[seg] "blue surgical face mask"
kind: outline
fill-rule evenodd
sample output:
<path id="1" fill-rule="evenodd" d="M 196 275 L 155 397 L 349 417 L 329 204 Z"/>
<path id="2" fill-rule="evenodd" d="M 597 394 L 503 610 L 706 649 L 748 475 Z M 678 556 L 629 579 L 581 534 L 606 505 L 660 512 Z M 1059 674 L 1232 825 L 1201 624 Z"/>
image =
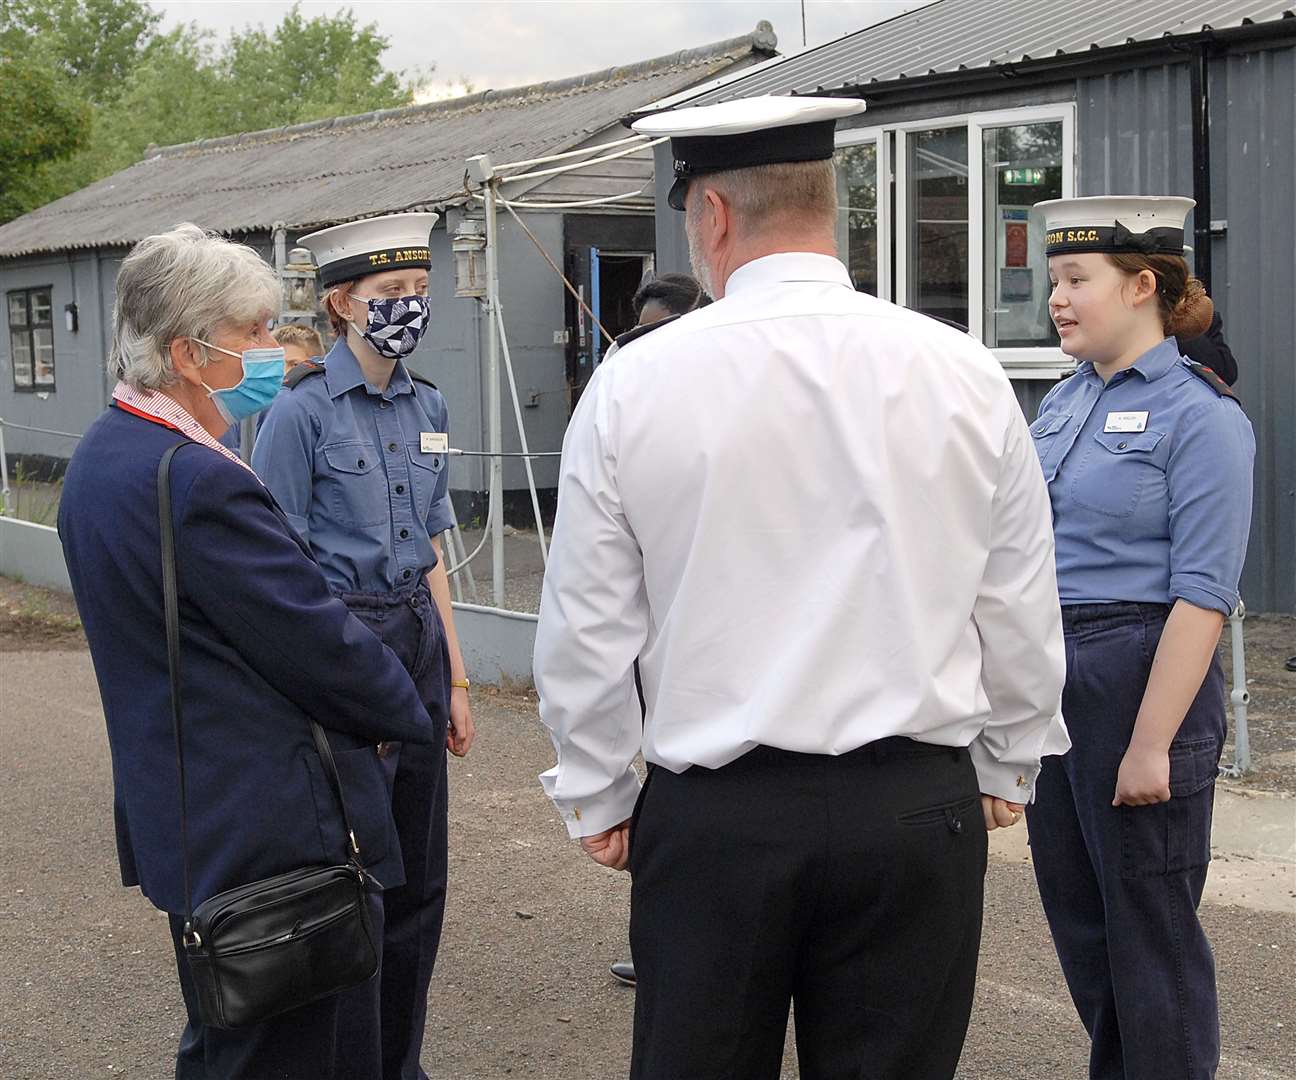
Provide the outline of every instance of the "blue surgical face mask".
<path id="1" fill-rule="evenodd" d="M 242 378 L 235 386 L 216 390 L 202 383 L 220 414 L 231 426 L 269 406 L 282 386 L 285 368 L 285 350 L 281 347 L 261 347 L 244 350 L 241 354 L 206 342 L 201 339 L 191 339 L 208 348 L 240 358 L 243 371 Z"/>

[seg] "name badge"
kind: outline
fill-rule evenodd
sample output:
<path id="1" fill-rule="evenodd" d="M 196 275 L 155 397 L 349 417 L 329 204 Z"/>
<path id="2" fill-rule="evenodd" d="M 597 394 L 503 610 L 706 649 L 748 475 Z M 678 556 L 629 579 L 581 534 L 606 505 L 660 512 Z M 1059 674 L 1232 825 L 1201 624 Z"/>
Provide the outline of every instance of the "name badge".
<path id="1" fill-rule="evenodd" d="M 448 450 L 448 434 L 444 432 L 420 432 L 420 451 L 425 454 L 434 453 L 446 454 Z M 1145 418 L 1147 414 L 1142 414 Z"/>
<path id="2" fill-rule="evenodd" d="M 1103 431 L 1109 433 L 1136 433 L 1145 431 L 1149 413 L 1146 411 L 1133 411 L 1129 412 L 1108 412 Z"/>

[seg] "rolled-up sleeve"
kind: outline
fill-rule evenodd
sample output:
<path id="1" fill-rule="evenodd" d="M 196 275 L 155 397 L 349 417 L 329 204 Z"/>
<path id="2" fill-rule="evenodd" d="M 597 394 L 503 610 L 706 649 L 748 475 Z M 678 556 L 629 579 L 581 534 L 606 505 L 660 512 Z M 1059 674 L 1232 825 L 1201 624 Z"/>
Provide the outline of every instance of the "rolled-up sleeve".
<path id="1" fill-rule="evenodd" d="M 584 393 L 564 438 L 557 517 L 542 594 L 534 657 L 534 670 L 541 720 L 549 730 L 558 763 L 539 777 L 573 838 L 601 833 L 631 816 L 640 786 L 632 762 L 641 745 L 641 717 L 633 681 L 633 664 L 646 640 L 648 617 L 641 552 L 621 508 L 617 491 L 615 458 L 608 435 L 608 407 L 604 393 L 606 369 L 600 369 Z"/>
<path id="2" fill-rule="evenodd" d="M 1170 553 L 1169 595 L 1205 609 L 1228 615 L 1236 608 L 1239 598 L 1238 587 L 1249 535 L 1252 500 L 1252 474 L 1255 448 L 1253 430 L 1242 409 L 1233 400 L 1218 398 L 1185 416 L 1175 436 L 1166 467 L 1169 502 Z"/>
<path id="3" fill-rule="evenodd" d="M 1032 802 L 1042 756 L 1065 753 L 1071 745 L 1061 714 L 1061 696 L 1065 675 L 1065 657 L 1056 574 L 1049 497 L 1024 419 L 1018 412 L 1009 422 L 998 486 L 992 501 L 989 552 L 973 613 L 982 649 L 982 685 L 990 706 L 990 718 L 969 747 L 982 793 L 1020 803 Z"/>
<path id="4" fill-rule="evenodd" d="M 315 443 L 318 430 L 303 402 L 291 392 L 280 391 L 258 432 L 250 463 L 253 469 L 274 498 L 301 538 L 309 542 L 309 514 L 312 497 Z"/>

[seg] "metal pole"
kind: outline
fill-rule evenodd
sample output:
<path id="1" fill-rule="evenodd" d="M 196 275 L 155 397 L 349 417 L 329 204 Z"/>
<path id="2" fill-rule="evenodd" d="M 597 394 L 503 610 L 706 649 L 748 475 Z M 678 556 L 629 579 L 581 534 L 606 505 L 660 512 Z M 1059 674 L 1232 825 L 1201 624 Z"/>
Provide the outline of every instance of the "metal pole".
<path id="1" fill-rule="evenodd" d="M 1244 605 L 1240 602 L 1230 617 L 1230 626 L 1232 657 L 1232 678 L 1233 686 L 1230 698 L 1233 707 L 1235 740 L 1235 761 L 1232 774 L 1238 776 L 1251 772 L 1252 765 L 1247 718 L 1247 706 L 1249 702 L 1249 692 L 1247 686 L 1243 624 L 1246 614 Z"/>
<path id="2" fill-rule="evenodd" d="M 487 301 L 490 312 L 488 328 L 487 405 L 489 428 L 489 449 L 493 455 L 490 460 L 489 507 L 488 514 L 492 523 L 492 570 L 494 607 L 504 607 L 504 556 L 502 462 L 502 430 L 499 335 L 497 317 L 499 298 L 497 213 L 496 214 L 497 181 L 492 177 L 485 185 L 485 215 L 487 234 L 486 256 L 487 266 Z"/>
<path id="3" fill-rule="evenodd" d="M 5 449 L 3 425 L 0 423 L 0 516 L 8 516 L 10 489 Z"/>

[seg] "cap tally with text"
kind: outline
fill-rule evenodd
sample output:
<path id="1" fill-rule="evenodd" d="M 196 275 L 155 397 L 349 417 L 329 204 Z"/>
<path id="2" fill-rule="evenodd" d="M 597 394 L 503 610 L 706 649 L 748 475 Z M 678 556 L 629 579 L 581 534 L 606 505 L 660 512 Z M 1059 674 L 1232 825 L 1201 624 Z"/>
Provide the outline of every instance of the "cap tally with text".
<path id="1" fill-rule="evenodd" d="M 1185 219 L 1196 203 L 1192 198 L 1173 196 L 1094 196 L 1039 202 L 1035 208 L 1043 214 L 1045 233 L 1045 255 L 1050 256 L 1066 253 L 1128 253 L 1185 255 Z"/>
<path id="2" fill-rule="evenodd" d="M 838 119 L 865 111 L 865 103 L 859 99 L 819 97 L 761 96 L 706 106 L 699 106 L 658 113 L 636 120 L 631 126 L 638 133 L 654 137 L 670 136 L 675 178 L 666 202 L 674 209 L 683 211 L 689 181 L 696 177 L 717 172 L 760 165 L 831 159 L 834 151 L 834 130 Z"/>
<path id="3" fill-rule="evenodd" d="M 395 270 L 431 268 L 429 241 L 431 231 L 438 218 L 437 213 L 418 212 L 388 215 L 353 221 L 314 232 L 300 238 L 299 244 L 311 251 L 319 268 L 321 286 L 325 288 L 370 274 Z"/>

